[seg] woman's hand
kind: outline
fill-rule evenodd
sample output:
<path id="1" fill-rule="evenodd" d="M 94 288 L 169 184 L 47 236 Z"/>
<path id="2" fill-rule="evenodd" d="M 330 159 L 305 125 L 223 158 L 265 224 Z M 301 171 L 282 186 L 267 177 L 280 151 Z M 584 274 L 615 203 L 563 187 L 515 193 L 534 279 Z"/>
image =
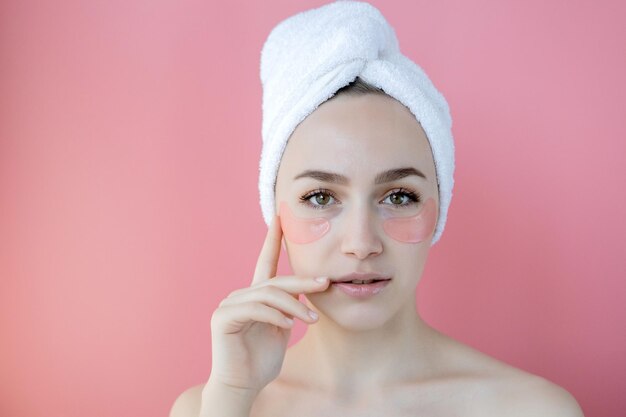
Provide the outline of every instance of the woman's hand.
<path id="1" fill-rule="evenodd" d="M 303 302 L 298 301 L 298 294 L 320 292 L 328 289 L 329 281 L 326 277 L 318 281 L 312 277 L 283 276 L 275 277 L 281 246 L 282 232 L 279 219 L 275 216 L 267 235 L 258 259 L 251 286 L 233 292 L 221 302 L 213 314 L 211 322 L 212 348 L 212 367 L 209 385 L 229 388 L 254 395 L 279 375 L 293 324 L 294 316 L 310 324 L 315 323 L 317 319 Z"/>

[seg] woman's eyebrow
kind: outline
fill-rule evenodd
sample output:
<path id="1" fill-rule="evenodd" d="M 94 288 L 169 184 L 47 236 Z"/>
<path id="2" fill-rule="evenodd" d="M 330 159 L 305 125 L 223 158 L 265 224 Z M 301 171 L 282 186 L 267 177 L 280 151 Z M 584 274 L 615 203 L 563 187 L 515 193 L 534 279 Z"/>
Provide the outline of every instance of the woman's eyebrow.
<path id="1" fill-rule="evenodd" d="M 408 167 L 404 168 L 401 168 L 389 170 L 378 174 L 375 179 L 375 184 L 381 184 L 389 182 L 413 175 L 420 177 L 424 179 L 427 179 L 425 175 L 421 171 L 416 168 L 412 167 Z"/>
<path id="2" fill-rule="evenodd" d="M 403 178 L 413 175 L 427 179 L 425 175 L 419 170 L 413 167 L 407 167 L 405 168 L 391 169 L 377 174 L 375 178 L 375 184 L 381 184 L 394 181 Z M 342 185 L 345 185 L 349 183 L 348 178 L 340 174 L 317 170 L 307 170 L 293 178 L 296 180 L 302 178 L 312 178 L 323 182 L 334 183 Z"/>
<path id="3" fill-rule="evenodd" d="M 344 185 L 349 183 L 348 178 L 340 174 L 328 172 L 317 170 L 307 170 L 294 177 L 294 181 L 301 178 L 312 178 L 318 180 L 322 182 L 335 183 L 339 184 Z"/>

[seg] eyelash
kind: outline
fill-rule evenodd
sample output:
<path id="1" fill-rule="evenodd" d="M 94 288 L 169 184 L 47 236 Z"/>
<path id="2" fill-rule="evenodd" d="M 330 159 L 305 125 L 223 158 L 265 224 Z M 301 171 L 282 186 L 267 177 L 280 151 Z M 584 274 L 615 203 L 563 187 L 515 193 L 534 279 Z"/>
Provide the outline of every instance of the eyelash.
<path id="1" fill-rule="evenodd" d="M 304 195 L 300 197 L 301 203 L 312 208 L 317 209 L 323 209 L 326 207 L 323 205 L 316 205 L 311 203 L 310 200 L 313 197 L 319 194 L 325 194 L 329 195 L 336 200 L 336 195 L 328 189 L 319 188 L 318 189 L 311 191 Z"/>
<path id="2" fill-rule="evenodd" d="M 403 188 L 399 188 L 388 194 L 383 200 L 387 198 L 392 195 L 400 195 L 408 197 L 409 201 L 405 203 L 401 204 L 390 204 L 397 207 L 404 207 L 415 204 L 419 203 L 421 200 L 421 194 Z M 331 191 L 327 189 L 319 188 L 304 195 L 299 198 L 301 203 L 312 208 L 317 209 L 323 209 L 330 204 L 322 205 L 316 205 L 311 203 L 309 200 L 319 194 L 326 194 L 330 196 L 336 200 L 336 195 Z"/>

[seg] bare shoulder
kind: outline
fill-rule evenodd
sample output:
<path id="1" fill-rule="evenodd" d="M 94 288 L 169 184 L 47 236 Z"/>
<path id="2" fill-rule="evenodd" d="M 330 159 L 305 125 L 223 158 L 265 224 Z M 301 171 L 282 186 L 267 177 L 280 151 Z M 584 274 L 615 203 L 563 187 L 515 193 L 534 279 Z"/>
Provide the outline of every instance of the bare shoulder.
<path id="1" fill-rule="evenodd" d="M 202 391 L 205 384 L 200 384 L 189 388 L 180 394 L 175 401 L 170 411 L 169 417 L 195 417 L 199 416 L 201 403 Z"/>
<path id="2" fill-rule="evenodd" d="M 446 361 L 453 364 L 453 369 L 464 375 L 469 375 L 459 387 L 465 392 L 470 392 L 464 414 L 480 416 L 518 417 L 536 416 L 549 417 L 553 416 L 566 417 L 584 417 L 581 407 L 572 394 L 562 387 L 538 375 L 533 374 L 492 357 L 467 345 L 448 339 L 450 348 Z"/>
<path id="3" fill-rule="evenodd" d="M 481 405 L 482 415 L 507 416 L 513 417 L 534 416 L 584 417 L 582 410 L 575 398 L 564 388 L 542 377 L 520 371 L 514 376 L 496 378 L 488 384 L 484 384 L 484 389 L 480 390 L 476 398 Z"/>

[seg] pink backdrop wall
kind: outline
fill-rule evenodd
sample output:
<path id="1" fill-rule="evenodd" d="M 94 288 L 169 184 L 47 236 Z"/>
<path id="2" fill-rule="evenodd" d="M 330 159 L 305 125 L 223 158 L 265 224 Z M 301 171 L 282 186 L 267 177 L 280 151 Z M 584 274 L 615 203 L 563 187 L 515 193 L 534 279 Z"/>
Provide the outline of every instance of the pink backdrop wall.
<path id="1" fill-rule="evenodd" d="M 257 166 L 261 143 L 261 88 L 258 73 L 261 46 L 273 26 L 293 13 L 322 5 L 324 1 L 222 2 L 196 1 L 4 1 L 0 5 L 0 416 L 166 416 L 175 397 L 187 387 L 204 382 L 210 371 L 210 317 L 220 300 L 232 290 L 248 285 L 265 232 L 257 197 Z M 626 267 L 625 183 L 626 9 L 621 1 L 372 1 L 396 29 L 403 52 L 421 65 L 448 99 L 452 111 L 457 151 L 456 187 L 446 231 L 432 251 L 418 295 L 421 312 L 428 322 L 446 333 L 497 358 L 556 382 L 575 395 L 587 416 L 617 416 L 626 414 Z M 284 257 L 280 272 L 289 272 Z"/>

